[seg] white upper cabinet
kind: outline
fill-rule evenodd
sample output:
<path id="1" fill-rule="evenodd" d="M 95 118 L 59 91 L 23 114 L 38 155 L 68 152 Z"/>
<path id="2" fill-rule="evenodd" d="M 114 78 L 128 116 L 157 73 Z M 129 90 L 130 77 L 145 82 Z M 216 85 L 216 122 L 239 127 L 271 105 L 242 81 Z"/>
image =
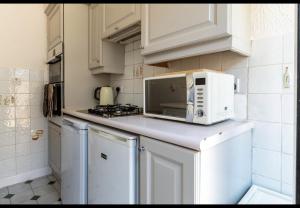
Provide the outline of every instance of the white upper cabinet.
<path id="1" fill-rule="evenodd" d="M 102 57 L 100 53 L 100 49 L 102 48 L 101 32 L 101 28 L 102 24 L 100 14 L 101 16 L 101 6 L 98 4 L 91 4 L 89 7 L 89 68 L 95 68 L 99 67 L 103 65 L 102 61 Z"/>
<path id="2" fill-rule="evenodd" d="M 249 5 L 215 4 L 144 4 L 142 7 L 142 53 L 145 57 L 145 63 L 156 63 L 181 58 L 227 50 L 232 50 L 245 55 L 249 55 L 250 51 L 249 12 Z"/>
<path id="3" fill-rule="evenodd" d="M 140 4 L 104 4 L 103 7 L 103 36 L 101 37 L 105 38 L 118 32 L 140 21 L 141 17 L 141 8 Z"/>
<path id="4" fill-rule="evenodd" d="M 110 42 L 103 40 L 102 36 L 103 26 L 103 4 L 90 4 L 89 7 L 89 68 L 93 74 L 107 73 L 110 74 L 122 74 L 124 71 L 124 52 L 125 54 L 124 46 L 120 44 Z"/>
<path id="5" fill-rule="evenodd" d="M 50 50 L 59 43 L 63 41 L 63 5 L 61 4 L 48 4 L 48 5 L 46 8 L 45 12 L 47 16 L 47 40 L 48 50 Z"/>
<path id="6" fill-rule="evenodd" d="M 196 193 L 197 189 L 197 180 L 199 168 L 200 153 L 195 151 L 180 147 L 170 144 L 141 136 L 140 139 L 140 146 L 142 150 L 140 154 L 140 202 L 143 204 L 188 204 L 199 203 L 199 195 Z"/>

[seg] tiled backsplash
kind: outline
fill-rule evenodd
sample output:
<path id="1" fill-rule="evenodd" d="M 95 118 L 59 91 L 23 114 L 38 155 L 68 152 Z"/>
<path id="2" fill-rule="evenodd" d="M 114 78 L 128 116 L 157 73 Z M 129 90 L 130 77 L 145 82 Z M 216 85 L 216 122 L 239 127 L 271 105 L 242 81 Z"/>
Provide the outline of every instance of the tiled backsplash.
<path id="1" fill-rule="evenodd" d="M 40 70 L 33 70 L 18 68 L 0 68 L 0 168 L 0 179 L 20 174 L 42 168 L 47 167 L 48 155 L 48 148 L 46 119 L 43 117 L 42 112 L 43 87 L 44 83 L 44 71 Z M 32 134 L 39 129 L 43 130 L 43 135 L 37 140 L 32 140 Z"/>
<path id="2" fill-rule="evenodd" d="M 155 75 L 164 72 L 185 70 L 199 68 L 204 68 L 216 70 L 232 74 L 240 80 L 240 92 L 235 95 L 235 113 L 236 119 L 248 119 L 254 122 L 256 126 L 254 131 L 253 148 L 253 183 L 264 186 L 283 193 L 291 195 L 294 187 L 293 172 L 293 136 L 294 124 L 293 120 L 294 110 L 293 106 L 294 96 L 294 76 L 293 55 L 294 53 L 293 34 L 289 33 L 281 36 L 274 36 L 257 40 L 253 40 L 252 52 L 250 57 L 245 57 L 229 51 L 194 57 L 172 61 L 168 63 L 169 68 L 165 68 L 155 67 L 143 64 L 143 60 L 140 54 L 140 41 L 127 44 L 125 48 L 125 73 L 122 75 L 111 75 L 111 85 L 114 87 L 120 86 L 122 91 L 119 97 L 119 103 L 133 103 L 140 106 L 143 106 L 142 78 Z M 287 66 L 290 77 L 290 88 L 283 88 L 283 76 Z"/>

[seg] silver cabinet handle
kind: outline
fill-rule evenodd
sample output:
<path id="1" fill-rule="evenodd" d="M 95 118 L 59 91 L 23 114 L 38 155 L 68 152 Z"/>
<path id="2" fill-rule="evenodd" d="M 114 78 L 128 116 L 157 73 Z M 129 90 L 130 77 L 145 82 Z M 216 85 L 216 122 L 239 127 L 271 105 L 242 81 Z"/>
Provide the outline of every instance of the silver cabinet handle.
<path id="1" fill-rule="evenodd" d="M 143 146 L 142 146 L 137 149 L 141 152 L 145 151 L 145 147 Z"/>

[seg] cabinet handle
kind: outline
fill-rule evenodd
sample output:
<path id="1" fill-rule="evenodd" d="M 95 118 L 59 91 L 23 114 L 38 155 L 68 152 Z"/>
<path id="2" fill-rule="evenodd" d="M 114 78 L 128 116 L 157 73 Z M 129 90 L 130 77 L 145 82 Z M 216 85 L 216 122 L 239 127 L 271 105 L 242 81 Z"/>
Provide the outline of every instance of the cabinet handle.
<path id="1" fill-rule="evenodd" d="M 118 27 L 113 28 L 116 30 L 117 30 L 120 28 Z"/>
<path id="2" fill-rule="evenodd" d="M 55 48 L 53 51 L 53 56 L 57 55 L 56 54 Z"/>
<path id="3" fill-rule="evenodd" d="M 144 146 L 142 146 L 137 149 L 141 152 L 145 151 L 145 150 Z"/>
<path id="4" fill-rule="evenodd" d="M 99 63 L 100 62 L 97 58 L 96 62 Z"/>
<path id="5" fill-rule="evenodd" d="M 141 49 L 144 49 L 144 46 L 140 46 Z"/>

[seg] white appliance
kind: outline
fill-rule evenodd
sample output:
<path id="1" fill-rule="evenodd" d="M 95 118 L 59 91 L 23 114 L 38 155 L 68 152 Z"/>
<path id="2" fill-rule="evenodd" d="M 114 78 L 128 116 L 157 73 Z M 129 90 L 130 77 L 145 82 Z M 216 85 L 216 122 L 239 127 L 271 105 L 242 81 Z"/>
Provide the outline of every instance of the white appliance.
<path id="1" fill-rule="evenodd" d="M 101 126 L 89 125 L 88 130 L 89 137 L 88 146 L 88 204 L 134 204 L 138 202 L 138 186 L 137 157 L 138 153 L 137 146 L 137 137 L 133 135 L 123 132 Z"/>
<path id="2" fill-rule="evenodd" d="M 87 162 L 87 138 L 88 140 L 87 131 L 87 125 L 84 121 L 69 117 L 64 116 L 63 121 L 62 129 L 61 146 L 61 196 L 63 204 L 87 204 Z"/>
<path id="3" fill-rule="evenodd" d="M 104 87 L 97 87 L 94 92 L 94 98 L 97 100 L 99 100 L 99 104 L 102 105 L 112 105 L 114 104 L 113 95 L 113 88 L 108 86 Z"/>
<path id="4" fill-rule="evenodd" d="M 144 115 L 161 118 L 189 122 L 207 125 L 229 119 L 234 117 L 234 76 L 229 74 L 208 70 L 191 70 L 187 71 L 163 74 L 155 77 L 144 78 Z"/>

